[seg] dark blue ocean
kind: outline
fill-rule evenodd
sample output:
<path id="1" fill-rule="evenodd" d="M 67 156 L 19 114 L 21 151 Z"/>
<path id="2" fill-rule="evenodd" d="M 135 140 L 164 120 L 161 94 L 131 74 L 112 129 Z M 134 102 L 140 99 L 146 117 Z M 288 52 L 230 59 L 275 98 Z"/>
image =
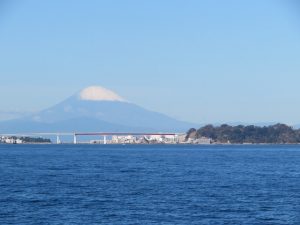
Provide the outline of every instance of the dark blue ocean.
<path id="1" fill-rule="evenodd" d="M 300 146 L 207 146 L 127 145 L 123 146 L 101 145 L 0 145 L 0 224 L 114 224 L 176 224 L 180 225 L 205 224 L 300 224 Z"/>

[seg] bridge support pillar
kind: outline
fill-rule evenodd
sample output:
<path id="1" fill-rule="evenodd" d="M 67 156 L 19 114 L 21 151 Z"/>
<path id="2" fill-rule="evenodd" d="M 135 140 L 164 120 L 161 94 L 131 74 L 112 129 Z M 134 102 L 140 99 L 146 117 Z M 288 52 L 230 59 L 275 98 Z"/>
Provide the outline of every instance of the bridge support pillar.
<path id="1" fill-rule="evenodd" d="M 57 142 L 56 140 L 57 144 L 61 144 L 60 136 L 57 134 Z"/>
<path id="2" fill-rule="evenodd" d="M 77 144 L 77 137 L 75 133 L 73 136 L 73 144 Z"/>
<path id="3" fill-rule="evenodd" d="M 107 142 L 106 135 L 104 135 L 103 143 L 106 144 L 107 144 Z"/>

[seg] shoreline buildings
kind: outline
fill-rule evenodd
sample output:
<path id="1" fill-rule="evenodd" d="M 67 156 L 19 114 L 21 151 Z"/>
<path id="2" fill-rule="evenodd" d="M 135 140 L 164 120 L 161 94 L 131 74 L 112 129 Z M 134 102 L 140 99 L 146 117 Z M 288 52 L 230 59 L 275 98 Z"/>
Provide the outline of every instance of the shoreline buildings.
<path id="1" fill-rule="evenodd" d="M 150 134 L 146 135 L 132 134 L 114 134 L 110 135 L 105 134 L 99 135 L 73 134 L 68 134 L 68 136 L 73 135 L 74 139 L 72 141 L 62 138 L 63 134 L 51 134 L 56 137 L 52 142 L 48 139 L 30 137 L 7 136 L 0 136 L 0 143 L 5 144 L 24 144 L 28 143 L 33 144 L 37 143 L 40 144 L 44 143 L 61 144 L 211 144 L 212 140 L 208 138 L 203 137 L 196 139 L 191 138 L 187 138 L 187 134 Z M 79 135 L 84 137 L 80 137 L 81 140 L 79 140 Z M 97 136 L 97 139 L 94 137 Z"/>

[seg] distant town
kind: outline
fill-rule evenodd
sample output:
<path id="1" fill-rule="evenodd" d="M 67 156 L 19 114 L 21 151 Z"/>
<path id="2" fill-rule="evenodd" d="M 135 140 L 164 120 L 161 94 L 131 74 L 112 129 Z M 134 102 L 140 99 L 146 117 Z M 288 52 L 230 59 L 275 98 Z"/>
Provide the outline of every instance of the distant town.
<path id="1" fill-rule="evenodd" d="M 42 144 L 51 143 L 51 140 L 47 138 L 37 137 L 26 137 L 8 136 L 0 136 L 0 143 L 3 144 L 39 144 L 37 143 Z"/>

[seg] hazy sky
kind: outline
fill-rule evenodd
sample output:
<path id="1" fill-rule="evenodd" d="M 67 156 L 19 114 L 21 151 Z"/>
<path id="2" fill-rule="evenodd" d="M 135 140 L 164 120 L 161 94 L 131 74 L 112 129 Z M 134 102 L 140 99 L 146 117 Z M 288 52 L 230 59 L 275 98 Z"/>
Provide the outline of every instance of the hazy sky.
<path id="1" fill-rule="evenodd" d="M 123 97 L 149 109 L 162 112 L 180 119 L 200 123 L 241 121 L 246 122 L 269 122 L 278 121 L 292 124 L 300 122 L 300 7 L 294 1 L 284 0 L 213 1 L 187 0 L 154 0 L 148 1 L 114 0 L 110 1 L 92 0 L 59 0 L 43 1 L 37 0 L 3 1 L 0 5 L 0 110 L 0 117 L 8 116 L 9 112 L 38 110 L 53 105 L 83 88 L 92 85 L 100 85 L 113 90 Z"/>

